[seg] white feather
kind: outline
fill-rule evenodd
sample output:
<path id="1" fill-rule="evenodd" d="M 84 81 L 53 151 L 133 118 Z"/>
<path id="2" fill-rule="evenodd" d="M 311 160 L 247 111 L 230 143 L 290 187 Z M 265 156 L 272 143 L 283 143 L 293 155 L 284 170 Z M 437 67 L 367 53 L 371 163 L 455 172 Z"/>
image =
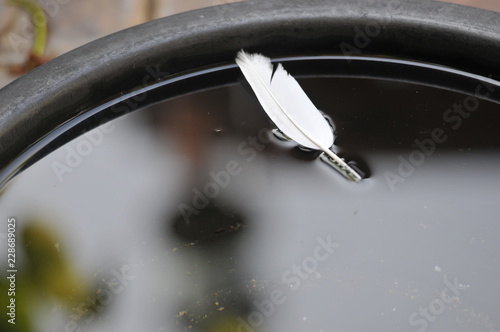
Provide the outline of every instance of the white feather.
<path id="1" fill-rule="evenodd" d="M 259 54 L 253 54 L 249 55 L 243 51 L 239 51 L 236 61 L 253 90 L 262 106 L 270 118 L 280 130 L 299 144 L 310 149 L 322 150 L 329 149 L 333 144 L 334 137 L 331 128 L 323 116 L 308 97 L 295 79 L 279 64 L 273 76 L 273 67 L 270 59 Z"/>
<path id="2" fill-rule="evenodd" d="M 348 177 L 356 181 L 362 180 L 360 176 L 340 158 L 330 150 L 334 140 L 332 129 L 321 113 L 314 105 L 295 79 L 279 63 L 273 75 L 273 66 L 270 59 L 260 54 L 248 54 L 242 50 L 237 54 L 236 62 L 247 80 L 265 111 L 278 128 L 286 135 L 302 146 L 312 149 L 323 151 L 340 166 L 343 171 L 349 173 Z"/>

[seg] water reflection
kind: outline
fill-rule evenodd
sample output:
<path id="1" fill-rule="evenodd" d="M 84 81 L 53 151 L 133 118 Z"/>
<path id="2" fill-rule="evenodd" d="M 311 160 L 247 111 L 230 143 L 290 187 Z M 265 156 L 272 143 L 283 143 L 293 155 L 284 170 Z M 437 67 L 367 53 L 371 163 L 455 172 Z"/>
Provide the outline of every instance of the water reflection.
<path id="1" fill-rule="evenodd" d="M 171 218 L 167 218 L 165 230 L 169 236 L 172 232 L 178 239 L 174 249 L 188 263 L 185 274 L 190 283 L 190 291 L 180 294 L 179 309 L 173 313 L 177 318 L 177 325 L 186 330 L 192 329 L 202 331 L 235 331 L 238 324 L 238 317 L 245 316 L 251 305 L 252 296 L 246 292 L 244 277 L 238 267 L 238 245 L 246 227 L 246 218 L 237 208 L 231 207 L 219 197 L 220 191 L 229 186 L 233 176 L 237 176 L 242 170 L 236 161 L 229 162 L 226 168 L 216 172 L 210 170 L 210 151 L 214 142 L 213 136 L 228 135 L 230 114 L 228 106 L 229 98 L 227 89 L 208 93 L 200 93 L 195 97 L 184 97 L 150 108 L 148 112 L 151 122 L 160 136 L 164 136 L 167 142 L 174 142 L 179 154 L 187 159 L 190 176 L 186 186 L 185 203 L 180 203 L 178 212 Z"/>
<path id="2" fill-rule="evenodd" d="M 85 136 L 56 151 L 17 178 L 0 199 L 1 210 L 18 218 L 20 227 L 26 229 L 30 216 L 46 220 L 47 229 L 54 230 L 46 248 L 67 258 L 67 271 L 87 287 L 86 295 L 101 288 L 105 304 L 99 315 L 75 317 L 72 306 L 64 306 L 60 296 L 48 294 L 51 286 L 37 286 L 44 291 L 43 306 L 29 308 L 29 325 L 22 330 L 97 331 L 112 329 L 123 331 L 245 331 L 417 330 L 425 325 L 427 330 L 481 331 L 498 330 L 499 256 L 498 191 L 500 187 L 499 148 L 497 105 L 482 101 L 458 129 L 455 122 L 445 122 L 443 114 L 466 99 L 462 95 L 414 85 L 366 80 L 328 79 L 303 80 L 302 85 L 315 104 L 335 121 L 337 133 L 336 146 L 346 158 L 367 164 L 372 176 L 356 186 L 346 181 L 327 166 L 289 143 L 269 137 L 270 124 L 253 99 L 240 87 L 225 88 L 168 101 L 113 122 L 114 131 L 105 131 L 99 143 L 60 179 L 54 171 L 54 161 L 63 163 Z M 450 289 L 449 282 L 460 293 L 442 307 L 433 307 L 444 288 Z M 21 248 L 20 269 L 26 278 L 35 278 L 37 273 L 28 271 L 32 253 Z M 428 142 L 440 128 L 448 139 L 433 140 L 432 154 L 414 142 Z M 18 285 L 29 294 L 34 294 L 27 286 Z M 428 320 L 421 309 L 432 315 Z M 21 241 L 31 242 L 27 235 Z"/>

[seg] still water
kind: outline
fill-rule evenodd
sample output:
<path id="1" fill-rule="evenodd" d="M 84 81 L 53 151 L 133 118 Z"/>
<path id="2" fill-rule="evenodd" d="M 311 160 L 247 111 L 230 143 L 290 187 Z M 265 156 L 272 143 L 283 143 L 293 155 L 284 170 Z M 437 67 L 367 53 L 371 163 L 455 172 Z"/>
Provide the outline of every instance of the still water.
<path id="1" fill-rule="evenodd" d="M 298 80 L 315 105 L 334 121 L 336 136 L 334 150 L 348 161 L 354 161 L 367 177 L 358 184 L 349 182 L 315 155 L 274 137 L 273 127 L 253 96 L 241 85 L 219 88 L 164 101 L 101 126 L 66 144 L 18 176 L 7 188 L 0 201 L 1 210 L 17 218 L 19 249 L 18 317 L 26 327 L 25 331 L 462 331 L 500 331 L 500 206 L 500 118 L 497 104 L 463 94 L 415 84 L 364 78 L 319 77 Z"/>

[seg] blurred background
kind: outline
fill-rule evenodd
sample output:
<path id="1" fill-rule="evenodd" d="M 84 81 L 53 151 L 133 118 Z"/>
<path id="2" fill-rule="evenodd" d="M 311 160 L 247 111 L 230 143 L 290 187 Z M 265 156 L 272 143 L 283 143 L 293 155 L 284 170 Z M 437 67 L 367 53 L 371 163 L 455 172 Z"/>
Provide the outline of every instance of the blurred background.
<path id="1" fill-rule="evenodd" d="M 33 67 L 91 41 L 120 30 L 158 18 L 189 10 L 231 2 L 240 0 L 93 0 L 80 1 L 60 0 L 0 0 L 0 87 L 4 86 L 21 74 Z M 500 1 L 494 0 L 447 0 L 447 1 L 491 10 L 500 11 Z M 32 14 L 36 9 L 37 5 L 44 9 L 48 26 L 45 39 L 44 32 L 39 28 L 34 28 L 32 17 L 41 22 L 42 18 Z"/>
<path id="2" fill-rule="evenodd" d="M 64 0 L 0 0 L 0 87 L 4 86 L 21 74 L 35 65 L 42 63 L 98 38 L 157 18 L 163 17 L 190 10 L 232 2 L 239 0 L 107 0 L 103 1 L 95 0 L 78 1 Z M 32 12 L 38 7 L 44 10 L 48 26 L 46 39 L 39 35 L 41 28 L 34 28 L 43 24 L 33 24 L 33 16 L 39 23 L 41 18 Z M 44 51 L 35 50 L 37 59 L 31 59 L 31 63 L 27 63 L 38 39 L 42 39 L 36 47 Z"/>

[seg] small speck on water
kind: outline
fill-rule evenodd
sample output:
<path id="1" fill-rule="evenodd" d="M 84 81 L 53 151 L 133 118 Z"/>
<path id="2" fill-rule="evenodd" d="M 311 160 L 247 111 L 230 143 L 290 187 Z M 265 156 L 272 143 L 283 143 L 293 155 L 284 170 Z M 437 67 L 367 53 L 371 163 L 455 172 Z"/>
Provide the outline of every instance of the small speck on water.
<path id="1" fill-rule="evenodd" d="M 441 272 L 442 270 L 439 266 L 435 265 L 437 266 L 434 266 L 434 270 L 438 272 Z"/>

